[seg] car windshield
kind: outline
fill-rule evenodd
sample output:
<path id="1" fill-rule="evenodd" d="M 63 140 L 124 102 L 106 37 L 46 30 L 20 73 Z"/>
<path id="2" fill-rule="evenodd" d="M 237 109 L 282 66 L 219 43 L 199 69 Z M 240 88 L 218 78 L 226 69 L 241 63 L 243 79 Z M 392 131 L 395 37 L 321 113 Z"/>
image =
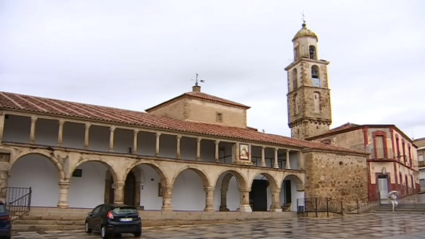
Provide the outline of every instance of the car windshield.
<path id="1" fill-rule="evenodd" d="M 133 207 L 117 207 L 119 208 L 114 208 L 112 211 L 116 214 L 125 214 L 134 213 L 138 213 L 138 211 Z"/>

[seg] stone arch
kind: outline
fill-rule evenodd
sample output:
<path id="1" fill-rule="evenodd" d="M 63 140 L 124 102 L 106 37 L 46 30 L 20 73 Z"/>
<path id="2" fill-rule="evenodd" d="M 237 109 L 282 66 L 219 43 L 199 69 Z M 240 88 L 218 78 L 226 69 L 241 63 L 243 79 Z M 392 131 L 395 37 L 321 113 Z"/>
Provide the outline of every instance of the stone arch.
<path id="1" fill-rule="evenodd" d="M 67 175 L 67 178 L 71 179 L 73 173 L 75 169 L 76 169 L 80 166 L 85 163 L 92 162 L 98 162 L 107 167 L 109 171 L 110 171 L 114 181 L 116 182 L 119 181 L 125 180 L 125 178 L 123 179 L 120 177 L 114 169 L 112 165 L 110 165 L 107 161 L 103 160 L 100 158 L 86 158 L 81 161 L 77 162 L 73 167 L 71 167 Z"/>
<path id="2" fill-rule="evenodd" d="M 216 186 L 218 182 L 221 175 L 226 174 L 223 179 L 222 184 L 223 186 L 224 184 L 224 182 L 227 181 L 227 185 L 229 183 L 230 179 L 234 176 L 237 178 L 239 185 L 242 188 L 248 188 L 247 181 L 243 175 L 243 174 L 235 170 L 223 170 L 223 171 L 219 173 L 214 185 L 215 186 Z"/>
<path id="3" fill-rule="evenodd" d="M 304 191 L 304 184 L 302 180 L 298 177 L 298 175 L 293 174 L 289 174 L 285 176 L 282 180 L 280 184 L 281 186 L 284 180 L 294 180 L 295 184 L 297 188 L 297 191 L 301 192 Z"/>
<path id="4" fill-rule="evenodd" d="M 37 150 L 32 150 L 34 151 L 24 152 L 23 152 L 19 154 L 15 157 L 11 159 L 9 171 L 10 173 L 13 166 L 16 162 L 24 157 L 32 154 L 39 155 L 46 157 L 49 161 L 53 163 L 57 170 L 59 175 L 59 180 L 65 180 L 65 173 L 62 164 L 54 157 L 50 154 L 46 153 L 45 151 Z"/>
<path id="5" fill-rule="evenodd" d="M 187 170 L 191 170 L 197 174 L 201 179 L 203 183 L 204 187 L 215 186 L 210 184 L 210 180 L 209 180 L 205 171 L 196 167 L 190 166 L 186 166 L 184 167 L 183 167 L 178 170 L 176 170 L 176 172 L 174 175 L 174 176 L 171 181 L 171 185 L 174 185 L 177 178 L 183 171 Z"/>
<path id="6" fill-rule="evenodd" d="M 253 183 L 256 176 L 261 175 L 265 177 L 268 181 L 272 191 L 277 190 L 280 188 L 277 184 L 278 179 L 277 181 L 273 176 L 269 174 L 264 172 L 261 172 L 256 174 L 249 180 L 249 184 L 247 185 L 251 186 Z"/>
<path id="7" fill-rule="evenodd" d="M 123 176 L 124 176 L 124 180 L 126 178 L 129 172 L 135 170 L 133 169 L 137 169 L 137 166 L 142 165 L 147 165 L 153 168 L 159 176 L 162 184 L 166 184 L 169 182 L 167 181 L 168 177 L 166 175 L 164 170 L 157 164 L 153 162 L 139 162 L 137 163 L 132 165 L 131 167 L 127 168 Z"/>

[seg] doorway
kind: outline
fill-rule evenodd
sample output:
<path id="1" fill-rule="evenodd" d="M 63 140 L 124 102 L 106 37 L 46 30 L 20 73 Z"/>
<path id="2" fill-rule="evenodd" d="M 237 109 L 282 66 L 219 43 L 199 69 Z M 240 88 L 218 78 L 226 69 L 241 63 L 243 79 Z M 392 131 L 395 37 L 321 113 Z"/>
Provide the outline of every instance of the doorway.
<path id="1" fill-rule="evenodd" d="M 284 200 L 284 202 L 282 203 L 288 204 L 292 203 L 291 198 L 292 200 L 291 190 L 292 192 L 291 187 L 291 180 L 284 180 L 283 183 Z"/>
<path id="2" fill-rule="evenodd" d="M 129 172 L 126 179 L 124 187 L 124 204 L 129 205 L 135 206 L 136 204 L 135 198 L 136 186 L 136 180 L 135 176 L 133 172 Z M 114 182 L 112 177 L 111 175 L 110 181 L 109 202 L 109 203 L 113 203 L 114 201 L 114 193 L 115 189 L 112 186 Z"/>
<path id="3" fill-rule="evenodd" d="M 267 211 L 267 188 L 269 184 L 267 180 L 254 180 L 251 188 L 251 192 L 249 194 L 250 204 L 253 211 Z"/>
<path id="4" fill-rule="evenodd" d="M 378 189 L 380 194 L 380 198 L 383 199 L 387 199 L 388 197 L 388 180 L 388 176 L 384 175 L 378 175 Z"/>

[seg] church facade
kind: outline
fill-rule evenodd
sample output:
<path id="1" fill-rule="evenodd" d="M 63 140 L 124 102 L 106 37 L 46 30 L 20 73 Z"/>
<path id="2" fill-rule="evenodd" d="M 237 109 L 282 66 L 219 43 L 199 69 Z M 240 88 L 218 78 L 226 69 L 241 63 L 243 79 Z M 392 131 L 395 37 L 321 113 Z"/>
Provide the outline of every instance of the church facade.
<path id="1" fill-rule="evenodd" d="M 247 125 L 248 106 L 201 92 L 201 86 L 195 85 L 192 90 L 141 112 L 5 92 L 0 92 L 0 199 L 12 203 L 18 196 L 10 192 L 16 189 L 32 188 L 32 206 L 43 208 L 92 208 L 98 204 L 112 202 L 134 205 L 149 211 L 203 211 L 212 212 L 235 211 L 239 212 L 297 210 L 297 199 L 308 197 L 331 197 L 352 204 L 368 195 L 368 153 L 361 149 L 353 149 L 304 139 L 328 131 L 331 123 L 331 109 L 326 66 L 328 62 L 318 58 L 317 36 L 304 26 L 294 37 L 294 61 L 288 68 L 288 90 L 289 122 L 293 138 L 263 133 Z"/>

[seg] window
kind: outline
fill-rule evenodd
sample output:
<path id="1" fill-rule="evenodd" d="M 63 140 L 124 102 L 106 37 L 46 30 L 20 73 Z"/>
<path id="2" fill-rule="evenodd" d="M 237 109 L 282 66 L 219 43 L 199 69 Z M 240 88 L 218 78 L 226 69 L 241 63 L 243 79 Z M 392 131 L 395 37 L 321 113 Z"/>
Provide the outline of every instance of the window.
<path id="1" fill-rule="evenodd" d="M 402 160 L 400 158 L 400 154 L 399 139 L 397 134 L 396 136 L 396 140 L 397 154 L 398 161 Z"/>
<path id="2" fill-rule="evenodd" d="M 405 150 L 405 143 L 403 139 L 402 140 L 402 146 L 403 154 L 404 162 L 407 163 L 407 156 Z"/>
<path id="3" fill-rule="evenodd" d="M 321 107 L 320 103 L 321 97 L 319 92 L 314 92 L 314 112 L 316 113 L 320 113 Z"/>
<path id="4" fill-rule="evenodd" d="M 296 93 L 294 99 L 295 97 L 295 114 L 299 114 L 299 98 L 297 94 Z"/>
<path id="5" fill-rule="evenodd" d="M 317 65 L 313 65 L 311 69 L 311 72 L 312 78 L 319 78 L 319 69 Z"/>
<path id="6" fill-rule="evenodd" d="M 313 45 L 309 46 L 309 51 L 310 59 L 312 59 L 317 60 L 316 55 L 316 50 L 315 46 L 311 46 Z"/>
<path id="7" fill-rule="evenodd" d="M 385 156 L 385 150 L 386 150 L 384 146 L 384 137 L 380 135 L 379 135 L 375 137 L 376 153 L 376 158 L 379 159 L 383 159 Z"/>
<path id="8" fill-rule="evenodd" d="M 293 74 L 292 78 L 293 76 L 293 90 L 297 89 L 298 87 L 298 80 L 297 69 L 293 69 L 292 74 Z"/>
<path id="9" fill-rule="evenodd" d="M 418 155 L 418 160 L 421 162 L 425 161 L 424 160 L 424 156 L 425 155 L 422 154 Z"/>
<path id="10" fill-rule="evenodd" d="M 222 113 L 217 113 L 216 116 L 216 121 L 218 122 L 222 122 L 223 121 L 223 117 Z"/>

